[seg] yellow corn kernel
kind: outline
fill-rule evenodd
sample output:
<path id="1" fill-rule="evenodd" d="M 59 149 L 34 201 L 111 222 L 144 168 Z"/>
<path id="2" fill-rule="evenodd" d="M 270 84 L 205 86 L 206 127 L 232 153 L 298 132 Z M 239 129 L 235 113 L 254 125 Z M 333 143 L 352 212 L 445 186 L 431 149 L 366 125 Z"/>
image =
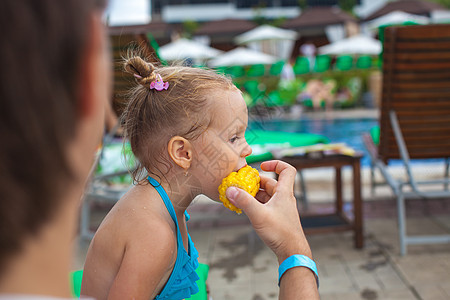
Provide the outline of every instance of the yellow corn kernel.
<path id="1" fill-rule="evenodd" d="M 246 191 L 253 196 L 255 196 L 259 190 L 260 184 L 260 178 L 259 173 L 256 169 L 251 167 L 247 165 L 236 172 L 233 172 L 223 179 L 221 184 L 218 189 L 219 193 L 220 201 L 229 209 L 239 214 L 242 213 L 242 210 L 233 205 L 226 197 L 226 191 L 228 187 L 233 186 L 238 187 Z"/>

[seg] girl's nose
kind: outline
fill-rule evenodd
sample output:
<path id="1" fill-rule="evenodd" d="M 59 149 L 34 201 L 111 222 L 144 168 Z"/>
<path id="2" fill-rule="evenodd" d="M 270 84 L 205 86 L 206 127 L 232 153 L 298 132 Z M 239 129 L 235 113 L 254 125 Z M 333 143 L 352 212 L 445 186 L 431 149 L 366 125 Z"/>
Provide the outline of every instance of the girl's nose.
<path id="1" fill-rule="evenodd" d="M 250 155 L 251 155 L 252 151 L 252 149 L 248 143 L 246 142 L 245 141 L 245 146 L 241 154 L 241 156 L 245 158 L 246 157 Z"/>

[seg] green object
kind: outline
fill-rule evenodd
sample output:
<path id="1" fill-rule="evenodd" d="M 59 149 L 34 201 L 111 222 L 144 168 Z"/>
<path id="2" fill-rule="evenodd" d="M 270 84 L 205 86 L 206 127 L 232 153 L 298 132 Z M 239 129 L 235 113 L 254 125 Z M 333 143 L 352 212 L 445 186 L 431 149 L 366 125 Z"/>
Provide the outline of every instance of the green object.
<path id="1" fill-rule="evenodd" d="M 248 70 L 246 75 L 249 77 L 259 77 L 264 76 L 265 72 L 265 66 L 262 64 L 254 64 L 256 65 L 251 65 L 249 69 Z"/>
<path id="2" fill-rule="evenodd" d="M 223 75 L 227 73 L 226 72 L 227 67 L 221 66 L 220 67 L 216 67 L 215 69 L 216 73 Z"/>
<path id="3" fill-rule="evenodd" d="M 279 76 L 281 73 L 285 63 L 284 61 L 279 61 L 271 65 L 269 72 L 270 75 L 275 76 Z"/>
<path id="4" fill-rule="evenodd" d="M 379 145 L 380 137 L 380 128 L 379 126 L 375 126 L 370 129 L 370 134 L 375 145 Z"/>
<path id="5" fill-rule="evenodd" d="M 196 270 L 197 275 L 199 276 L 199 280 L 197 282 L 199 288 L 199 292 L 186 299 L 197 300 L 207 300 L 207 291 L 206 282 L 208 278 L 209 266 L 205 264 L 200 263 Z M 70 281 L 72 296 L 78 298 L 80 297 L 81 286 L 83 273 L 83 270 L 77 270 L 70 273 Z"/>
<path id="6" fill-rule="evenodd" d="M 249 164 L 257 162 L 261 162 L 271 160 L 273 159 L 273 154 L 272 156 L 271 152 L 267 151 L 260 154 L 253 154 L 247 157 L 246 158 L 247 163 Z"/>
<path id="7" fill-rule="evenodd" d="M 268 98 L 266 101 L 266 106 L 269 107 L 281 106 L 285 104 L 278 90 L 274 90 L 276 91 L 273 91 L 268 94 Z"/>
<path id="8" fill-rule="evenodd" d="M 316 57 L 314 67 L 314 72 L 318 73 L 322 73 L 329 70 L 330 69 L 331 61 L 331 57 L 328 55 L 320 55 Z"/>
<path id="9" fill-rule="evenodd" d="M 254 105 L 253 100 L 253 99 L 247 92 L 243 91 L 242 94 L 244 100 L 247 106 L 248 107 L 252 107 Z"/>
<path id="10" fill-rule="evenodd" d="M 340 71 L 347 71 L 352 69 L 353 65 L 353 57 L 349 55 L 342 55 L 338 57 L 337 56 L 336 65 L 336 69 Z"/>
<path id="11" fill-rule="evenodd" d="M 359 69 L 367 69 L 371 68 L 373 64 L 372 59 L 372 57 L 367 55 L 359 56 L 356 62 L 356 67 Z"/>
<path id="12" fill-rule="evenodd" d="M 167 61 L 166 61 L 160 56 L 159 51 L 159 46 L 158 44 L 151 33 L 147 33 L 147 37 L 150 43 L 150 44 L 154 50 L 157 57 L 161 63 L 162 65 L 166 66 L 168 65 Z"/>
<path id="13" fill-rule="evenodd" d="M 344 108 L 353 107 L 356 105 L 360 98 L 363 90 L 363 82 L 361 78 L 362 77 L 354 76 L 349 78 L 342 83 L 341 88 L 345 90 L 346 91 L 345 96 L 341 96 L 335 103 L 336 107 Z"/>
<path id="14" fill-rule="evenodd" d="M 243 67 L 241 66 L 232 66 L 230 67 L 225 69 L 225 74 L 227 74 L 234 78 L 236 78 L 244 76 L 245 72 Z"/>
<path id="15" fill-rule="evenodd" d="M 306 74 L 310 72 L 310 63 L 307 57 L 302 56 L 298 56 L 300 57 L 297 57 L 296 61 L 293 67 L 294 74 L 297 75 L 301 75 Z"/>
<path id="16" fill-rule="evenodd" d="M 194 64 L 193 67 L 202 69 L 206 69 L 208 67 L 204 64 Z"/>
<path id="17" fill-rule="evenodd" d="M 243 85 L 244 89 L 250 96 L 252 100 L 251 103 L 251 105 L 257 104 L 256 103 L 260 98 L 264 96 L 264 91 L 259 89 L 260 85 L 260 82 L 255 80 L 247 80 Z"/>
<path id="18" fill-rule="evenodd" d="M 196 270 L 196 272 L 200 279 L 197 282 L 199 288 L 199 292 L 186 299 L 186 300 L 190 299 L 191 300 L 208 300 L 207 289 L 206 282 L 208 278 L 209 268 L 209 266 L 205 264 L 200 263 Z"/>
<path id="19" fill-rule="evenodd" d="M 270 146 L 289 147 L 294 147 L 307 146 L 322 143 L 329 143 L 329 139 L 321 135 L 304 133 L 295 133 L 275 131 L 255 130 L 248 130 L 246 133 L 246 139 L 250 146 L 254 147 L 254 153 L 246 158 L 247 163 L 251 163 L 273 159 L 273 156 L 269 150 Z M 257 147 L 259 150 L 255 151 Z"/>
<path id="20" fill-rule="evenodd" d="M 306 99 L 301 103 L 306 107 L 312 108 L 313 106 L 313 104 L 312 99 Z"/>
<path id="21" fill-rule="evenodd" d="M 306 83 L 302 80 L 298 78 L 294 79 L 296 80 L 284 81 L 286 80 L 281 80 L 278 85 L 278 90 L 282 99 L 285 104 L 291 105 L 295 103 L 297 99 L 297 97 L 302 91 L 306 85 Z"/>
<path id="22" fill-rule="evenodd" d="M 70 283 L 72 295 L 77 298 L 81 297 L 80 296 L 81 284 L 82 282 L 83 270 L 78 270 L 71 272 L 69 276 L 70 276 Z"/>

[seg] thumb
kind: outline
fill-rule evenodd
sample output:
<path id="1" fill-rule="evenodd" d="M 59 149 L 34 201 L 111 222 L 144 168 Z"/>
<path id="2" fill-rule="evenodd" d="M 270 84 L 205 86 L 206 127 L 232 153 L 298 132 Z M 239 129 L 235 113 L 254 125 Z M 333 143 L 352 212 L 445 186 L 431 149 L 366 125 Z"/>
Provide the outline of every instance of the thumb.
<path id="1" fill-rule="evenodd" d="M 230 202 L 237 207 L 243 210 L 245 214 L 249 217 L 250 221 L 251 220 L 258 215 L 258 210 L 262 208 L 262 204 L 247 192 L 239 188 L 232 186 L 226 190 L 226 195 Z"/>

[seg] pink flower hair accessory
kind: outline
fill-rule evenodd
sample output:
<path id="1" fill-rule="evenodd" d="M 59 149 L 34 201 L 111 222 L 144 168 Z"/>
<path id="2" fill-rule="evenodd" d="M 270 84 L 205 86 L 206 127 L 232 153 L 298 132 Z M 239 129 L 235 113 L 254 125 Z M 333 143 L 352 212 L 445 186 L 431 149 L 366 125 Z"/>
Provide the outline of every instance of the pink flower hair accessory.
<path id="1" fill-rule="evenodd" d="M 150 83 L 150 89 L 155 89 L 158 91 L 167 90 L 169 86 L 169 82 L 164 82 L 161 77 L 160 74 L 156 74 L 156 79 Z"/>

